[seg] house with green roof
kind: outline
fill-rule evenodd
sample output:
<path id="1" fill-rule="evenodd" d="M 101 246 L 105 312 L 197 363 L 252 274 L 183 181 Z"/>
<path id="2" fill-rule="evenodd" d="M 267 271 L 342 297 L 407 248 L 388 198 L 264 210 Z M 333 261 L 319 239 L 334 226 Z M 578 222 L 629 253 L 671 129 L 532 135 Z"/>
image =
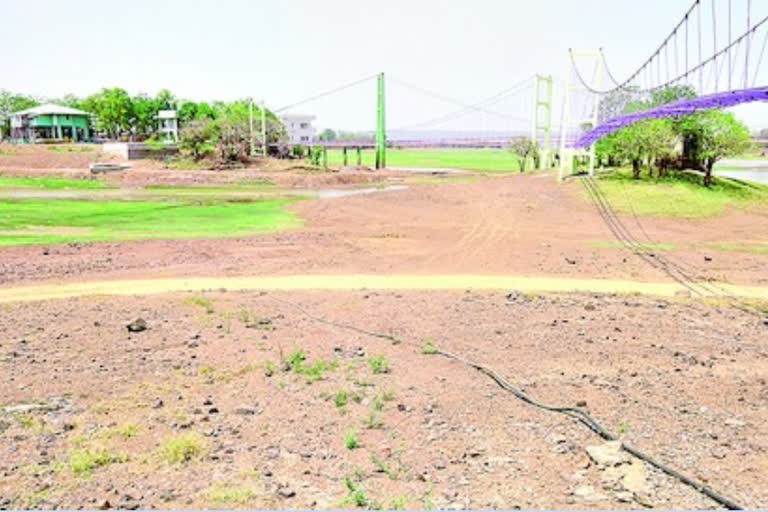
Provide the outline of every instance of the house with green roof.
<path id="1" fill-rule="evenodd" d="M 85 111 L 53 104 L 45 104 L 13 113 L 10 117 L 11 139 L 20 142 L 41 142 L 47 140 L 70 140 L 74 142 L 86 142 L 91 140 L 91 131 L 90 127 L 91 115 Z"/>

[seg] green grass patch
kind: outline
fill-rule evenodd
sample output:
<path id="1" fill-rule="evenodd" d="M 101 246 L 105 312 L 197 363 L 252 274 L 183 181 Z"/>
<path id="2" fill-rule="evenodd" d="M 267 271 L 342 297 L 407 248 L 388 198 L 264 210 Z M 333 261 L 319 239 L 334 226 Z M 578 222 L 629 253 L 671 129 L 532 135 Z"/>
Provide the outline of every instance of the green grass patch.
<path id="1" fill-rule="evenodd" d="M 746 208 L 757 205 L 768 206 L 768 186 L 746 181 L 729 178 L 713 176 L 711 187 L 707 188 L 701 184 L 702 174 L 693 172 L 671 172 L 663 178 L 648 178 L 643 171 L 643 178 L 636 180 L 632 179 L 631 170 L 621 169 L 598 177 L 599 186 L 615 210 L 630 214 L 693 218 L 714 216 L 720 214 L 728 207 Z M 585 188 L 582 192 L 585 198 L 589 197 Z"/>
<path id="2" fill-rule="evenodd" d="M 255 499 L 258 495 L 257 489 L 250 487 L 239 487 L 222 486 L 215 487 L 206 492 L 206 496 L 209 502 L 218 505 L 236 504 L 243 505 Z"/>
<path id="3" fill-rule="evenodd" d="M 203 456 L 206 451 L 206 442 L 200 435 L 194 434 L 184 434 L 169 439 L 162 443 L 158 450 L 160 457 L 170 464 L 176 464 L 186 462 Z"/>
<path id="4" fill-rule="evenodd" d="M 482 148 L 416 148 L 400 149 L 395 147 L 386 149 L 387 165 L 393 167 L 451 168 L 481 171 L 519 171 L 517 157 L 507 149 Z M 328 148 L 328 166 L 337 167 L 343 165 L 343 155 L 341 149 Z M 373 166 L 375 162 L 375 154 L 373 149 L 364 149 L 362 153 L 362 165 Z M 348 165 L 357 165 L 356 154 L 354 150 L 348 152 Z"/>
<path id="5" fill-rule="evenodd" d="M 283 207 L 290 202 L 286 200 L 231 201 L 206 203 L 189 201 L 130 201 L 48 200 L 0 200 L 0 246 L 42 243 L 55 243 L 160 238 L 215 238 L 250 235 L 301 226 L 301 222 L 293 213 Z"/>
<path id="6" fill-rule="evenodd" d="M 751 253 L 752 254 L 768 255 L 768 242 L 715 242 L 713 243 L 708 243 L 702 244 L 706 247 L 726 251 Z"/>
<path id="7" fill-rule="evenodd" d="M 29 188 L 58 189 L 102 189 L 115 188 L 95 179 L 71 179 L 56 177 L 22 177 L 0 176 L 0 188 L 24 187 Z"/>
<path id="8" fill-rule="evenodd" d="M 127 458 L 125 454 L 113 453 L 108 450 L 103 448 L 97 449 L 76 449 L 71 451 L 69 457 L 69 465 L 71 470 L 74 474 L 81 475 L 89 474 L 97 468 L 114 463 L 126 462 Z"/>

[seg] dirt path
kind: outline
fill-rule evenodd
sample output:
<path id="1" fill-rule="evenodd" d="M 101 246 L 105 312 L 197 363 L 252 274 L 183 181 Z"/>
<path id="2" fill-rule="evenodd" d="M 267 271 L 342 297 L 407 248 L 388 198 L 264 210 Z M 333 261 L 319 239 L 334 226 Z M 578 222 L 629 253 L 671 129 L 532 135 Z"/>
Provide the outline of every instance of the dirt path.
<path id="1" fill-rule="evenodd" d="M 587 292 L 613 294 L 641 294 L 666 297 L 688 294 L 688 288 L 678 283 L 644 282 L 618 280 L 512 276 L 506 275 L 475 275 L 461 274 L 439 275 L 309 275 L 230 277 L 202 277 L 124 280 L 42 284 L 18 287 L 0 288 L 0 303 L 68 298 L 95 295 L 145 295 L 185 291 L 228 290 L 235 291 L 258 290 L 324 290 L 328 291 L 357 290 L 514 290 L 526 293 L 545 292 Z M 756 287 L 719 284 L 720 293 L 713 289 L 709 296 L 718 296 L 723 293 L 744 298 L 768 300 L 768 287 Z"/>
<path id="2" fill-rule="evenodd" d="M 593 207 L 582 198 L 578 182 L 558 186 L 548 175 L 512 175 L 479 179 L 474 182 L 413 185 L 407 189 L 337 199 L 301 201 L 290 207 L 306 222 L 302 229 L 240 239 L 152 240 L 42 246 L 0 247 L 0 285 L 29 284 L 38 281 L 72 282 L 150 278 L 227 277 L 265 275 L 338 274 L 513 275 L 658 282 L 671 281 L 667 275 L 620 246 L 609 246 L 616 241 Z M 708 245 L 724 241 L 754 240 L 768 230 L 768 217 L 733 210 L 716 220 L 641 218 L 643 230 L 655 240 L 675 246 L 663 254 L 687 265 L 696 279 L 754 286 L 768 286 L 764 254 L 717 250 Z M 625 224 L 635 231 L 635 219 L 625 219 Z"/>

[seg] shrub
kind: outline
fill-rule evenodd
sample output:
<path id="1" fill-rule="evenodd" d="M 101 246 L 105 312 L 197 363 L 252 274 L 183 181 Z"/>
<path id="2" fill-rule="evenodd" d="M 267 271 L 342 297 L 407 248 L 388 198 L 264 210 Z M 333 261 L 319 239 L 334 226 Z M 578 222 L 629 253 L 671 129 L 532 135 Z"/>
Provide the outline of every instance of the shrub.
<path id="1" fill-rule="evenodd" d="M 208 119 L 200 119 L 187 122 L 179 133 L 179 146 L 182 151 L 192 156 L 195 161 L 198 161 L 213 151 L 216 141 L 216 126 L 214 122 Z"/>
<path id="2" fill-rule="evenodd" d="M 295 144 L 297 145 L 293 145 L 291 149 L 291 153 L 294 157 L 299 159 L 304 158 L 305 152 L 305 148 L 304 146 L 300 144 Z"/>

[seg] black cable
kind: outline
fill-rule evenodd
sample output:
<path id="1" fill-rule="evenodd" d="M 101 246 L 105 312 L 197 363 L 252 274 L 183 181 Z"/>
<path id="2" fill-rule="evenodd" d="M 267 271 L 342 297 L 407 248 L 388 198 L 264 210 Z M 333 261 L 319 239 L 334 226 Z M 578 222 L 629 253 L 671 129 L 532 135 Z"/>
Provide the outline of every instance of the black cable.
<path id="1" fill-rule="evenodd" d="M 464 357 L 434 347 L 433 354 L 437 354 L 460 363 L 476 370 L 490 378 L 500 387 L 522 401 L 540 410 L 562 414 L 575 420 L 588 428 L 602 438 L 611 441 L 619 440 L 617 436 L 605 428 L 585 410 L 579 407 L 549 405 L 539 401 L 513 385 L 493 369 Z M 739 504 L 708 486 L 674 469 L 632 446 L 620 441 L 621 449 L 680 481 L 712 499 L 716 502 L 731 510 L 740 510 L 744 509 Z M 298 304 L 293 302 L 270 295 L 272 299 L 292 307 L 312 320 L 334 327 L 351 330 L 363 334 L 392 341 L 397 344 L 404 342 L 389 335 L 367 330 L 351 325 L 337 322 L 314 315 Z M 406 341 L 405 345 L 421 349 L 416 343 Z"/>

